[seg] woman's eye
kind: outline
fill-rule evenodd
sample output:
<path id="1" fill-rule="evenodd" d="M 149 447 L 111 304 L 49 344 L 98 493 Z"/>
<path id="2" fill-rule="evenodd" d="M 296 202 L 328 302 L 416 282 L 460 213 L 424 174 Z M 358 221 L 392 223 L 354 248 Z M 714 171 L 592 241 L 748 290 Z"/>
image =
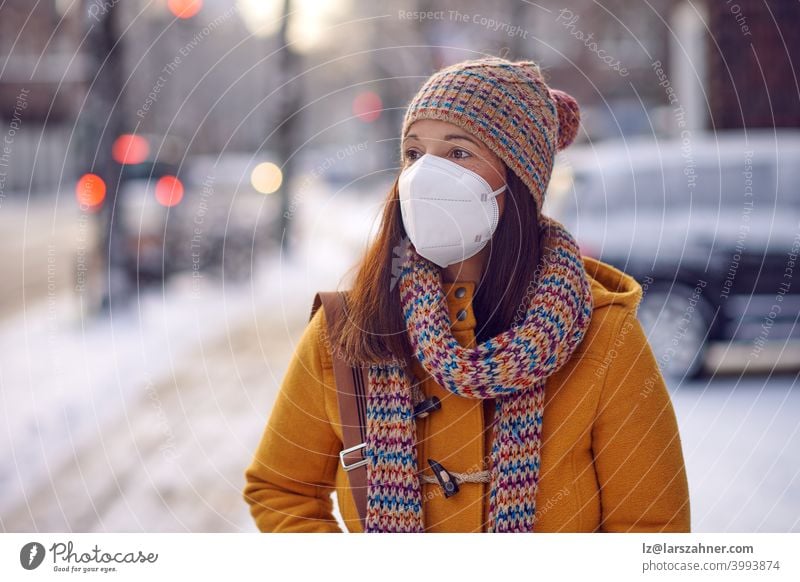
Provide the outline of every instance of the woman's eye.
<path id="1" fill-rule="evenodd" d="M 451 150 L 450 154 L 453 158 L 458 159 L 466 159 L 472 157 L 472 154 L 468 151 L 460 148 L 456 148 Z M 404 152 L 404 159 L 406 163 L 411 162 L 416 160 L 420 156 L 420 152 L 413 149 L 409 149 Z"/>
<path id="2" fill-rule="evenodd" d="M 412 161 L 416 159 L 416 154 L 419 153 L 415 150 L 407 150 L 405 153 L 405 157 L 407 161 Z"/>

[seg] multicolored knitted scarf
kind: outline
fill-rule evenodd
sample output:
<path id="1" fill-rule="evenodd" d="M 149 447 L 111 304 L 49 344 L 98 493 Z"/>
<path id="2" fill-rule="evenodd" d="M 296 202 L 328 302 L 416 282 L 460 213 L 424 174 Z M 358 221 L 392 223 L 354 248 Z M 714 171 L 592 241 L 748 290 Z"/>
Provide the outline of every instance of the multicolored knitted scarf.
<path id="1" fill-rule="evenodd" d="M 494 442 L 491 449 L 489 532 L 531 532 L 534 526 L 535 498 L 538 484 L 545 379 L 566 362 L 583 338 L 592 314 L 592 294 L 576 241 L 560 223 L 542 214 L 542 260 L 535 290 L 525 298 L 525 315 L 520 323 L 472 348 L 463 348 L 453 336 L 439 268 L 420 256 L 409 244 L 399 281 L 403 312 L 416 358 L 441 386 L 460 396 L 470 398 L 495 398 Z M 410 379 L 405 368 L 394 364 L 376 364 L 369 368 L 367 404 L 367 501 L 366 532 L 424 532 L 423 513 L 415 443 L 416 434 Z"/>

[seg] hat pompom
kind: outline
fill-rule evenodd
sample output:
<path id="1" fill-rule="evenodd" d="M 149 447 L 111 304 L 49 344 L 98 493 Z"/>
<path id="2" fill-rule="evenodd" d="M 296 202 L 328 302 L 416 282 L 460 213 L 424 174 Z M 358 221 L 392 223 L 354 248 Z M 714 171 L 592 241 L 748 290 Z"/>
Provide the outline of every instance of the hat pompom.
<path id="1" fill-rule="evenodd" d="M 571 144 L 577 136 L 580 122 L 580 109 L 576 100 L 569 94 L 556 89 L 550 89 L 550 93 L 557 107 L 559 123 L 558 142 L 558 150 L 562 150 Z"/>

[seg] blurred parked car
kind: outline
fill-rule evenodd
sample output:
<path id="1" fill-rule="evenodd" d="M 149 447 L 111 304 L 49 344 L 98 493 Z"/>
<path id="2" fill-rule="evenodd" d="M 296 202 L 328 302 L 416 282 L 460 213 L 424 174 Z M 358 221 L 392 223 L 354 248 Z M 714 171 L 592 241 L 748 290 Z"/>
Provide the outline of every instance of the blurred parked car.
<path id="1" fill-rule="evenodd" d="M 792 280 L 800 239 L 800 132 L 793 130 L 754 130 L 691 135 L 688 139 L 632 139 L 573 147 L 561 152 L 551 181 L 545 211 L 564 223 L 576 236 L 584 254 L 599 258 L 634 276 L 643 286 L 644 296 L 638 315 L 665 375 L 687 379 L 702 373 L 706 346 L 713 341 L 752 343 L 755 350 L 766 342 L 799 340 L 800 284 Z"/>
<path id="2" fill-rule="evenodd" d="M 249 183 L 249 168 L 237 162 L 253 156 L 185 157 L 185 145 L 176 139 L 150 135 L 124 135 L 116 142 L 114 157 L 122 166 L 120 182 L 113 210 L 115 217 L 108 249 L 91 248 L 89 257 L 76 258 L 76 285 L 86 272 L 91 279 L 86 281 L 92 301 L 107 309 L 110 301 L 130 299 L 139 290 L 151 285 L 161 285 L 178 273 L 242 280 L 250 276 L 257 258 L 278 240 L 279 201 L 277 196 L 266 196 L 255 191 Z M 106 281 L 101 267 L 110 259 Z M 77 268 L 79 262 L 92 268 Z"/>
<path id="3" fill-rule="evenodd" d="M 258 161 L 252 154 L 229 154 L 193 156 L 185 161 L 185 174 L 193 192 L 192 198 L 179 208 L 171 219 L 174 223 L 169 231 L 171 245 L 178 249 L 174 255 L 184 271 L 200 271 L 230 280 L 244 280 L 251 277 L 260 257 L 277 248 L 281 235 L 279 231 L 280 201 L 278 193 L 263 194 L 256 191 L 251 183 L 251 171 Z"/>
<path id="4" fill-rule="evenodd" d="M 114 139 L 111 153 L 120 170 L 116 198 L 106 198 L 106 192 L 115 186 L 107 184 L 101 176 L 90 172 L 84 174 L 77 180 L 76 191 L 77 202 L 82 209 L 94 213 L 103 212 L 103 219 L 96 222 L 93 235 L 75 257 L 75 271 L 76 289 L 82 289 L 87 293 L 85 297 L 94 308 L 108 309 L 111 303 L 126 303 L 142 287 L 155 283 L 162 283 L 174 273 L 171 249 L 165 244 L 169 210 L 181 203 L 184 195 L 184 186 L 179 174 L 179 165 L 186 146 L 177 138 L 148 135 L 123 134 Z"/>
<path id="5" fill-rule="evenodd" d="M 142 285 L 164 282 L 174 271 L 174 263 L 171 250 L 166 243 L 166 235 L 170 210 L 180 203 L 184 195 L 183 183 L 177 176 L 177 167 L 167 164 L 152 162 L 144 162 L 135 169 L 142 172 L 142 177 L 123 179 L 118 196 L 117 211 L 121 212 L 120 225 L 124 239 L 124 253 L 121 264 L 131 281 Z"/>

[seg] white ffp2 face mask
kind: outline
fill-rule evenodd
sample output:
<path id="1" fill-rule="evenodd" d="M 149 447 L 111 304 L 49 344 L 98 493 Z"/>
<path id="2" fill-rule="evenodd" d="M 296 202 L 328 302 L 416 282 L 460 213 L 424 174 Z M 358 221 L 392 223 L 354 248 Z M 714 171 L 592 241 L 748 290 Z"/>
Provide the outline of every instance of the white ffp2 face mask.
<path id="1" fill-rule="evenodd" d="M 418 253 L 442 268 L 466 260 L 483 249 L 496 230 L 499 220 L 499 209 L 496 196 L 504 191 L 506 184 L 493 191 L 487 181 L 478 174 L 442 157 L 425 153 L 401 173 L 398 184 L 400 205 L 404 227 Z"/>

